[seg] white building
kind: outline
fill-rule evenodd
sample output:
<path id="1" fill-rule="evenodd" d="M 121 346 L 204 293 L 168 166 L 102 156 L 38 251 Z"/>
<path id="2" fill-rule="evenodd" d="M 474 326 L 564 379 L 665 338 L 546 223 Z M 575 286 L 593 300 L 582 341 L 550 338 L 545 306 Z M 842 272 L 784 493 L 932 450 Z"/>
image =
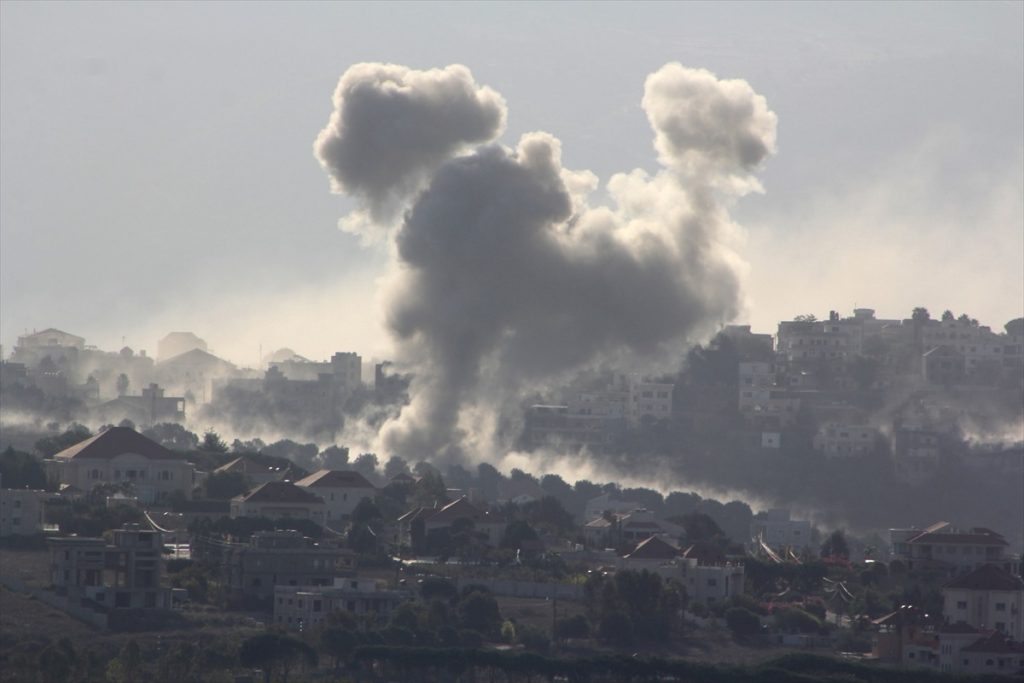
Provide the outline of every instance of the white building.
<path id="1" fill-rule="evenodd" d="M 62 485 L 66 484 L 87 492 L 99 484 L 130 484 L 136 497 L 143 503 L 160 502 L 176 491 L 190 499 L 195 480 L 194 468 L 184 457 L 167 449 L 130 428 L 112 427 L 58 453 L 47 462 L 49 473 Z"/>
<path id="2" fill-rule="evenodd" d="M 359 502 L 365 499 L 372 500 L 376 492 L 376 488 L 358 472 L 322 469 L 296 482 L 296 485 L 320 496 L 325 501 L 325 522 L 330 525 L 349 517 Z"/>
<path id="3" fill-rule="evenodd" d="M 760 513 L 751 521 L 750 534 L 753 543 L 758 544 L 762 541 L 774 551 L 782 551 L 790 547 L 797 553 L 813 549 L 811 524 L 808 520 L 792 520 L 790 511 L 786 509 L 775 509 Z"/>
<path id="4" fill-rule="evenodd" d="M 707 604 L 719 603 L 744 592 L 744 570 L 743 565 L 724 561 L 720 557 L 717 561 L 701 557 L 692 549 L 682 550 L 664 538 L 654 535 L 638 544 L 634 550 L 618 560 L 617 566 L 619 570 L 647 571 L 658 574 L 665 579 L 673 578 L 682 582 L 691 601 Z"/>
<path id="5" fill-rule="evenodd" d="M 1024 632 L 1024 581 L 999 567 L 989 564 L 955 579 L 942 588 L 944 604 L 943 615 L 951 623 L 962 622 L 982 630 L 995 630 L 1014 640 L 1020 641 Z"/>
<path id="6" fill-rule="evenodd" d="M 640 426 L 644 418 L 661 420 L 670 418 L 672 414 L 672 399 L 674 384 L 647 381 L 637 376 L 630 376 L 628 383 L 628 393 L 627 416 L 630 426 L 634 428 Z"/>
<path id="7" fill-rule="evenodd" d="M 412 599 L 411 592 L 404 590 L 388 590 L 378 580 L 362 577 L 334 578 L 333 586 L 289 586 L 277 585 L 274 589 L 274 624 L 289 630 L 305 631 L 319 626 L 330 613 L 341 610 L 356 614 L 367 614 L 385 617 L 404 601 Z"/>
<path id="8" fill-rule="evenodd" d="M 23 535 L 33 535 L 42 533 L 44 529 L 44 515 L 46 502 L 54 498 L 56 494 L 38 490 L 0 488 L 0 537 Z"/>

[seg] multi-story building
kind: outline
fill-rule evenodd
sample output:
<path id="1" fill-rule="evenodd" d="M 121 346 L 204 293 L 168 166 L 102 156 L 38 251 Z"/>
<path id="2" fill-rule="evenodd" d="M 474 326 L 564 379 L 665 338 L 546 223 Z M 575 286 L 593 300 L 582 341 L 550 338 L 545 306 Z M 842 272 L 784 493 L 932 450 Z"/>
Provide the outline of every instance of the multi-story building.
<path id="1" fill-rule="evenodd" d="M 672 398 L 674 385 L 670 383 L 648 381 L 636 375 L 631 375 L 627 380 L 628 394 L 626 409 L 626 415 L 630 426 L 634 428 L 640 426 L 645 419 L 665 420 L 672 416 Z"/>
<path id="2" fill-rule="evenodd" d="M 161 422 L 182 422 L 185 417 L 185 397 L 166 397 L 164 389 L 152 382 L 148 387 L 143 388 L 140 395 L 124 395 L 96 407 L 93 411 L 94 416 L 102 422 L 115 423 L 127 418 L 138 424 L 152 425 Z"/>
<path id="3" fill-rule="evenodd" d="M 1024 580 L 993 564 L 986 564 L 946 584 L 942 589 L 944 605 L 943 616 L 951 623 L 962 622 L 981 630 L 995 630 L 1014 640 L 1020 641 L 1024 632 Z"/>
<path id="4" fill-rule="evenodd" d="M 943 569 L 952 574 L 962 574 L 979 568 L 987 564 L 992 564 L 1014 574 L 1020 574 L 1020 559 L 1006 555 L 1008 544 L 1003 536 L 987 528 L 973 528 L 966 531 L 960 531 L 947 522 L 939 522 L 923 530 L 914 528 L 906 529 L 890 529 L 893 559 L 904 561 L 910 569 Z"/>
<path id="5" fill-rule="evenodd" d="M 254 533 L 248 543 L 220 545 L 221 569 L 231 600 L 250 598 L 263 600 L 273 596 L 276 586 L 330 586 L 336 578 L 351 576 L 355 569 L 352 552 L 334 545 L 318 543 L 296 531 L 280 530 Z"/>
<path id="6" fill-rule="evenodd" d="M 789 509 L 773 509 L 757 514 L 751 522 L 750 533 L 753 546 L 758 547 L 762 542 L 774 551 L 779 552 L 791 549 L 798 554 L 813 549 L 811 524 L 808 520 L 793 520 Z"/>
<path id="7" fill-rule="evenodd" d="M 357 505 L 364 499 L 372 500 L 376 492 L 375 486 L 359 473 L 354 471 L 334 470 L 322 469 L 296 482 L 296 485 L 320 496 L 325 501 L 325 523 L 330 526 L 341 525 L 351 514 Z"/>
<path id="8" fill-rule="evenodd" d="M 841 458 L 856 457 L 873 452 L 882 434 L 875 428 L 865 425 L 846 424 L 834 422 L 828 422 L 821 427 L 813 440 L 814 448 L 828 458 Z"/>
<path id="9" fill-rule="evenodd" d="M 112 427 L 62 451 L 46 462 L 49 476 L 61 484 L 66 484 L 87 492 L 99 484 L 131 484 L 136 497 L 143 503 L 160 502 L 176 491 L 190 499 L 195 480 L 194 468 L 183 456 L 167 449 L 128 427 Z"/>
<path id="10" fill-rule="evenodd" d="M 707 604 L 719 603 L 744 592 L 744 567 L 740 564 L 726 561 L 721 558 L 704 557 L 690 549 L 682 550 L 661 536 L 652 536 L 640 542 L 631 552 L 619 559 L 617 565 L 619 569 L 640 571 L 645 570 L 658 574 L 666 579 L 673 578 L 682 582 L 691 601 Z"/>
<path id="11" fill-rule="evenodd" d="M 274 592 L 274 624 L 289 630 L 305 631 L 319 626 L 331 612 L 346 611 L 353 614 L 386 617 L 402 603 L 413 598 L 410 590 L 388 590 L 377 580 L 352 576 L 345 578 L 336 578 L 331 586 L 276 586 Z"/>
<path id="12" fill-rule="evenodd" d="M 57 497 L 54 493 L 39 490 L 2 488 L 2 480 L 0 480 L 0 537 L 33 535 L 43 533 L 45 521 L 45 510 L 47 502 Z"/>
<path id="13" fill-rule="evenodd" d="M 170 589 L 160 587 L 163 542 L 161 533 L 135 525 L 127 525 L 121 529 L 114 530 L 112 544 L 101 538 L 70 537 L 49 539 L 51 582 L 57 594 L 68 598 L 69 603 L 75 604 L 85 599 L 106 609 L 152 608 L 170 608 Z"/>

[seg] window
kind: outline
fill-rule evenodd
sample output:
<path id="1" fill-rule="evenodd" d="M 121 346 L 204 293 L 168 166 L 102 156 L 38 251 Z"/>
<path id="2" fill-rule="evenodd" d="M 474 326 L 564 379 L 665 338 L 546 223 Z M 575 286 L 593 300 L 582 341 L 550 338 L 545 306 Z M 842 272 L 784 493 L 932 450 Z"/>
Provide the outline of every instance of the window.
<path id="1" fill-rule="evenodd" d="M 957 601 L 956 606 L 957 609 L 963 610 L 967 609 L 967 602 L 965 601 Z"/>
<path id="2" fill-rule="evenodd" d="M 995 611 L 1006 611 L 1006 603 L 995 603 Z"/>
<path id="3" fill-rule="evenodd" d="M 708 581 L 708 586 L 713 587 L 717 586 L 717 579 L 711 578 L 710 578 L 706 581 Z"/>
<path id="4" fill-rule="evenodd" d="M 15 500 L 13 506 L 15 508 L 20 508 L 21 506 L 22 501 L 20 500 Z"/>
<path id="5" fill-rule="evenodd" d="M 1004 622 L 995 622 L 995 629 L 1001 633 L 1005 633 L 1006 631 L 1006 623 Z"/>

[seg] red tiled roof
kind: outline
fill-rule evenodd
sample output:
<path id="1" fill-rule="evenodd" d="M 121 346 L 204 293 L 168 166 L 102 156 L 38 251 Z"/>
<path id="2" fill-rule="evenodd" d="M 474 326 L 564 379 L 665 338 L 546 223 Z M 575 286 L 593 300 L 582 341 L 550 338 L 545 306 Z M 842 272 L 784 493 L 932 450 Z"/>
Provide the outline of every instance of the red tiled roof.
<path id="1" fill-rule="evenodd" d="M 234 499 L 246 502 L 267 502 L 290 503 L 321 504 L 325 501 L 319 496 L 290 482 L 274 481 L 263 484 L 244 495 L 239 496 Z"/>
<path id="2" fill-rule="evenodd" d="M 297 486 L 309 487 L 367 488 L 376 489 L 361 473 L 354 471 L 350 471 L 322 469 L 296 482 Z"/>
<path id="3" fill-rule="evenodd" d="M 53 457 L 66 460 L 73 459 L 100 459 L 107 460 L 123 454 L 136 454 L 148 459 L 159 460 L 182 460 L 182 456 L 175 453 L 128 427 L 112 427 L 58 453 Z"/>
<path id="4" fill-rule="evenodd" d="M 1024 590 L 1024 581 L 996 565 L 986 564 L 946 584 L 944 588 L 979 590 L 1015 591 Z"/>

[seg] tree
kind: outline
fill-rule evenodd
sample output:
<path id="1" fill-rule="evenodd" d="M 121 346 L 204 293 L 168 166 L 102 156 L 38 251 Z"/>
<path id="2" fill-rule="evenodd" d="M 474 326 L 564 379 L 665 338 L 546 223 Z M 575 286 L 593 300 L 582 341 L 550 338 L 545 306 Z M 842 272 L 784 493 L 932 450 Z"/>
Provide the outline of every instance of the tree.
<path id="1" fill-rule="evenodd" d="M 351 514 L 351 520 L 353 524 L 368 524 L 377 520 L 381 520 L 383 517 L 380 510 L 373 500 L 369 498 L 363 498 L 356 505 Z"/>
<path id="2" fill-rule="evenodd" d="M 28 488 L 33 489 L 45 489 L 47 484 L 46 474 L 41 462 L 30 454 L 16 451 L 10 445 L 0 456 L 0 477 L 5 488 L 14 489 Z"/>
<path id="3" fill-rule="evenodd" d="M 955 320 L 955 317 L 951 310 L 946 309 L 942 314 L 941 318 L 942 322 L 951 322 Z"/>
<path id="4" fill-rule="evenodd" d="M 794 317 L 794 321 L 801 322 L 808 322 L 812 323 L 817 321 L 817 317 L 813 314 L 802 314 Z"/>
<path id="5" fill-rule="evenodd" d="M 848 544 L 844 534 L 841 530 L 834 530 L 822 545 L 820 551 L 821 557 L 840 557 L 844 559 L 848 559 L 850 554 Z"/>
<path id="6" fill-rule="evenodd" d="M 143 431 L 142 434 L 148 438 L 171 450 L 186 451 L 194 450 L 198 447 L 199 441 L 197 435 L 189 431 L 179 424 L 175 423 L 159 423 Z"/>
<path id="7" fill-rule="evenodd" d="M 329 625 L 321 631 L 319 639 L 320 650 L 333 658 L 333 667 L 338 668 L 342 660 L 347 660 L 359 643 L 358 634 L 349 628 L 341 625 Z"/>
<path id="8" fill-rule="evenodd" d="M 204 433 L 203 441 L 199 448 L 203 451 L 210 453 L 226 453 L 228 449 L 227 445 L 219 436 L 216 431 L 211 428 Z"/>
<path id="9" fill-rule="evenodd" d="M 374 478 L 376 475 L 376 470 L 379 464 L 377 455 L 372 453 L 365 453 L 358 456 L 352 464 L 352 469 L 369 478 Z"/>
<path id="10" fill-rule="evenodd" d="M 107 678 L 118 683 L 134 683 L 140 675 L 142 664 L 141 650 L 134 639 L 128 641 L 121 650 L 118 656 L 110 661 L 107 668 Z"/>
<path id="11" fill-rule="evenodd" d="M 349 457 L 349 448 L 333 445 L 320 452 L 319 457 L 324 468 L 329 469 L 342 469 L 348 465 Z"/>
<path id="12" fill-rule="evenodd" d="M 602 618 L 598 627 L 598 638 L 609 645 L 618 646 L 628 646 L 634 643 L 633 623 L 628 615 L 619 611 L 606 613 Z"/>
<path id="13" fill-rule="evenodd" d="M 463 598 L 458 607 L 459 616 L 463 626 L 476 631 L 488 637 L 497 637 L 502 621 L 499 608 L 497 602 L 493 596 L 479 591 L 473 591 Z"/>
<path id="14" fill-rule="evenodd" d="M 742 607 L 731 607 L 725 613 L 725 618 L 726 624 L 735 638 L 740 639 L 746 638 L 758 634 L 761 628 L 759 616 L 751 611 Z"/>
<path id="15" fill-rule="evenodd" d="M 784 631 L 790 632 L 809 633 L 815 633 L 821 628 L 821 624 L 819 620 L 811 614 L 803 610 L 796 608 L 783 608 L 775 613 L 774 617 L 778 627 Z"/>
<path id="16" fill-rule="evenodd" d="M 130 384 L 130 379 L 124 372 L 118 375 L 116 382 L 116 389 L 119 396 L 124 396 L 127 394 Z"/>
<path id="17" fill-rule="evenodd" d="M 270 683 L 274 671 L 280 671 L 280 680 L 286 682 L 291 669 L 298 663 L 313 665 L 318 661 L 316 651 L 304 642 L 294 637 L 274 632 L 269 632 L 248 638 L 242 643 L 239 653 L 239 660 L 243 667 L 263 669 L 264 683 Z"/>
<path id="18" fill-rule="evenodd" d="M 384 475 L 389 481 L 400 474 L 410 474 L 410 470 L 407 461 L 400 457 L 401 456 L 394 455 L 386 462 L 384 469 Z"/>
<path id="19" fill-rule="evenodd" d="M 526 521 L 520 520 L 515 520 L 507 526 L 500 545 L 502 548 L 513 549 L 518 549 L 522 546 L 524 542 L 530 542 L 538 540 L 538 536 L 531 526 Z"/>
<path id="20" fill-rule="evenodd" d="M 72 423 L 62 434 L 50 437 L 46 437 L 37 441 L 35 445 L 36 450 L 45 457 L 50 457 L 59 452 L 67 448 L 93 436 L 92 432 L 85 426 L 77 423 Z"/>

